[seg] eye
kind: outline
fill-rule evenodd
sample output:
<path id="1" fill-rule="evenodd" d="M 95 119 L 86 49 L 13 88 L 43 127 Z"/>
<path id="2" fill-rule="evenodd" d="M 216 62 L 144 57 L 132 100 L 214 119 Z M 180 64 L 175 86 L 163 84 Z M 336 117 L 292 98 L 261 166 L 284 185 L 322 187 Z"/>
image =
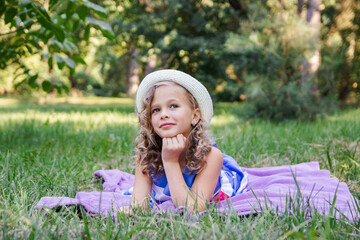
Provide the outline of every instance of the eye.
<path id="1" fill-rule="evenodd" d="M 160 109 L 159 108 L 155 108 L 150 112 L 155 113 L 156 113 L 160 111 Z"/>
<path id="2" fill-rule="evenodd" d="M 180 107 L 176 104 L 171 104 L 170 108 L 177 108 Z"/>

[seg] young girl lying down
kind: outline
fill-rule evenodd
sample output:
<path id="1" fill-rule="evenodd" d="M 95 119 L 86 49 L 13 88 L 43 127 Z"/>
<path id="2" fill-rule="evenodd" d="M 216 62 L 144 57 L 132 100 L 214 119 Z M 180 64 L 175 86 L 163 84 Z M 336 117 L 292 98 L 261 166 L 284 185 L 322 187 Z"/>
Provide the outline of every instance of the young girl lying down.
<path id="1" fill-rule="evenodd" d="M 140 132 L 136 140 L 136 154 L 134 158 L 136 164 L 134 188 L 126 193 L 132 195 L 131 207 L 122 207 L 123 212 L 129 212 L 129 208 L 147 208 L 171 199 L 175 205 L 188 207 L 199 211 L 203 210 L 206 203 L 213 200 L 223 200 L 242 192 L 246 186 L 247 178 L 234 159 L 224 154 L 211 142 L 207 128 L 210 123 L 213 113 L 213 106 L 211 98 L 207 90 L 199 81 L 187 74 L 176 70 L 160 70 L 147 75 L 140 84 L 136 98 L 136 103 L 140 126 Z"/>

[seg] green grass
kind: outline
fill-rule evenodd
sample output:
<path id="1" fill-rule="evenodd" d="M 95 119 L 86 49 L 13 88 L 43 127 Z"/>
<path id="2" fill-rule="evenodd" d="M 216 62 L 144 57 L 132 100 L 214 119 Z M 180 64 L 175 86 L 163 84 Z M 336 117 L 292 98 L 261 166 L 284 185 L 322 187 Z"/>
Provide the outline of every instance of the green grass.
<path id="1" fill-rule="evenodd" d="M 346 224 L 328 217 L 317 215 L 308 220 L 296 212 L 288 216 L 279 216 L 268 211 L 255 217 L 240 218 L 235 213 L 222 216 L 212 213 L 203 216 L 197 221 L 191 221 L 187 215 L 155 215 L 142 214 L 130 218 L 120 214 L 116 222 L 106 219 L 91 217 L 82 218 L 75 209 L 65 209 L 61 212 L 45 215 L 33 210 L 33 206 L 42 196 L 65 196 L 74 197 L 78 191 L 99 191 L 102 187 L 92 182 L 93 172 L 102 169 L 118 169 L 128 172 L 133 172 L 132 155 L 138 128 L 134 101 L 127 99 L 82 98 L 42 99 L 0 98 L 0 223 L 1 229 L 0 238 L 5 239 L 23 238 L 36 239 L 82 238 L 87 239 L 132 239 L 136 238 L 151 239 L 179 239 L 183 238 L 214 239 L 285 239 L 289 238 L 302 239 L 354 239 L 360 237 L 360 223 Z M 332 175 L 347 183 L 354 196 L 360 198 L 360 109 L 352 109 L 340 112 L 315 122 L 305 123 L 294 121 L 275 123 L 259 119 L 247 120 L 236 116 L 241 104 L 215 104 L 215 114 L 211 127 L 214 138 L 222 151 L 233 157 L 244 167 L 262 167 L 313 161 L 319 161 L 322 169 L 329 169 Z"/>

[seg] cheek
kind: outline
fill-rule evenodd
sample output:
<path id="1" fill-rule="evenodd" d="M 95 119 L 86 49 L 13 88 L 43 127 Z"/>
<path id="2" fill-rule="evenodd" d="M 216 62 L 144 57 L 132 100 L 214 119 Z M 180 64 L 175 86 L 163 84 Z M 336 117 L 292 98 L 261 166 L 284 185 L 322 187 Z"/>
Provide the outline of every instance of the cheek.
<path id="1" fill-rule="evenodd" d="M 151 124 L 154 129 L 154 126 L 156 126 L 156 121 L 157 123 L 156 118 L 157 117 L 151 116 Z"/>

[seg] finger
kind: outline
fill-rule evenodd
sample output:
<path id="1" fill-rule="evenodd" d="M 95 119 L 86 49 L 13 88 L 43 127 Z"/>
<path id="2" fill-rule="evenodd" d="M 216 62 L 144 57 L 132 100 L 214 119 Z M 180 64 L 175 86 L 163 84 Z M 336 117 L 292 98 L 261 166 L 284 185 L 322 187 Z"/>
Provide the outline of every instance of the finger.
<path id="1" fill-rule="evenodd" d="M 181 138 L 184 144 L 186 143 L 187 139 L 185 136 L 181 134 Z"/>
<path id="2" fill-rule="evenodd" d="M 177 144 L 177 140 L 176 137 L 171 137 L 173 138 L 170 138 L 171 145 L 173 146 Z"/>
<path id="3" fill-rule="evenodd" d="M 176 138 L 177 138 L 178 143 L 181 145 L 184 143 L 184 138 L 182 134 L 178 134 Z"/>
<path id="4" fill-rule="evenodd" d="M 168 138 L 164 138 L 162 139 L 163 145 L 163 147 L 167 148 L 169 144 Z"/>
<path id="5" fill-rule="evenodd" d="M 174 140 L 174 138 L 168 138 L 168 146 L 169 148 L 173 148 L 176 143 Z"/>

